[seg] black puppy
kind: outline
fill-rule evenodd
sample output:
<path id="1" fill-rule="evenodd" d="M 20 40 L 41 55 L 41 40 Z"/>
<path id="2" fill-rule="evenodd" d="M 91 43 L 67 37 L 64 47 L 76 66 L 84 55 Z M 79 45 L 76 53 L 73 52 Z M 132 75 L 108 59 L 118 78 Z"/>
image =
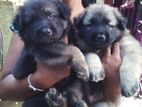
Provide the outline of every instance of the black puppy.
<path id="1" fill-rule="evenodd" d="M 18 31 L 19 35 L 24 42 L 24 48 L 18 61 L 13 71 L 15 77 L 20 79 L 21 78 L 25 77 L 36 70 L 36 62 L 40 62 L 44 63 L 48 66 L 51 66 L 56 68 L 57 69 L 67 66 L 69 64 L 71 64 L 77 73 L 80 78 L 84 79 L 88 79 L 88 71 L 87 66 L 85 62 L 85 60 L 81 52 L 76 47 L 67 45 L 64 42 L 64 38 L 67 34 L 68 28 L 70 25 L 69 16 L 70 18 L 70 12 L 68 8 L 61 1 L 57 0 L 36 0 L 32 1 L 27 1 L 24 5 L 24 6 L 20 8 L 17 14 L 14 19 L 13 24 Z"/>
<path id="2" fill-rule="evenodd" d="M 29 0 L 20 8 L 18 12 L 13 21 L 14 28 L 18 30 L 19 37 L 20 36 L 24 43 L 24 47 L 18 60 L 13 71 L 15 78 L 20 79 L 24 78 L 25 77 L 34 72 L 35 72 L 37 62 L 46 64 L 47 66 L 52 67 L 56 69 L 60 69 L 66 66 L 71 65 L 73 69 L 76 73 L 78 77 L 84 80 L 88 80 L 89 78 L 88 66 L 87 65 L 84 56 L 80 50 L 76 47 L 74 46 L 70 46 L 64 43 L 64 38 L 66 35 L 68 31 L 68 27 L 70 26 L 70 11 L 67 7 L 63 2 L 62 0 Z M 56 85 L 55 86 L 58 90 L 62 89 L 62 91 L 66 91 L 66 87 L 69 86 L 70 82 L 72 85 L 77 78 L 75 77 L 77 76 L 71 75 L 70 77 Z M 67 89 L 67 90 L 73 90 L 72 87 Z M 59 85 L 62 84 L 64 85 Z M 72 95 L 72 91 L 71 92 Z"/>

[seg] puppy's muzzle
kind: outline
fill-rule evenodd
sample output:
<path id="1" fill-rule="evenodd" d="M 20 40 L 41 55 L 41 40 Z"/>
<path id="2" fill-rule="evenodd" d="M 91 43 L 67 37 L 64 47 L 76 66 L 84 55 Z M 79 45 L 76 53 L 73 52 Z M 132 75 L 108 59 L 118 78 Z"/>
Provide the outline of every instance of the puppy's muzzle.
<path id="1" fill-rule="evenodd" d="M 92 35 L 92 40 L 95 40 L 95 42 L 104 43 L 108 42 L 110 37 L 109 38 L 109 34 L 105 33 L 94 32 Z"/>
<path id="2" fill-rule="evenodd" d="M 46 35 L 51 36 L 53 32 L 52 31 L 50 28 L 43 28 L 45 29 L 41 29 L 43 30 L 41 31 L 43 36 L 48 36 Z"/>
<path id="3" fill-rule="evenodd" d="M 99 27 L 101 26 L 97 27 L 94 27 L 92 28 L 90 34 L 91 32 L 91 41 L 94 41 L 95 42 L 104 44 L 105 42 L 105 44 L 109 42 L 110 40 L 110 35 L 106 28 L 104 27 Z"/>
<path id="4" fill-rule="evenodd" d="M 104 48 L 108 46 L 111 42 L 111 39 L 109 33 L 105 32 L 95 32 L 92 34 L 91 41 L 94 46 L 95 47 L 101 49 L 99 48 Z"/>
<path id="5" fill-rule="evenodd" d="M 98 34 L 96 38 L 97 40 L 101 42 L 105 42 L 106 40 L 106 36 L 103 34 Z"/>

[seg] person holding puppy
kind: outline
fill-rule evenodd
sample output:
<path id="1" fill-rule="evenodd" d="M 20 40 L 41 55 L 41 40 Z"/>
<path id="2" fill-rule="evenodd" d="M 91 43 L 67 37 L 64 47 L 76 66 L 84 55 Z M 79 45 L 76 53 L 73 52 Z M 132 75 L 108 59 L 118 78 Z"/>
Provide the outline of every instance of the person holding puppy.
<path id="1" fill-rule="evenodd" d="M 13 32 L 13 34 L 10 45 L 6 60 L 3 67 L 1 79 L 0 77 L 0 99 L 5 100 L 25 101 L 24 105 L 22 106 L 27 107 L 33 107 L 31 106 L 37 107 L 46 105 L 44 101 L 44 92 L 36 91 L 34 91 L 29 88 L 28 77 L 25 78 L 21 80 L 16 80 L 13 75 L 11 71 L 12 71 L 24 45 L 20 38 L 19 37 L 16 32 Z M 107 97 L 114 100 L 117 99 L 117 96 L 120 95 L 119 75 L 119 68 L 121 61 L 119 49 L 120 48 L 118 43 L 116 43 L 112 51 L 110 47 L 106 50 L 106 54 L 103 58 L 103 62 L 105 69 L 106 73 L 106 77 L 104 83 L 108 85 L 105 86 L 105 84 L 104 86 L 106 90 L 104 90 L 106 97 Z M 55 71 L 51 68 L 47 68 L 47 67 L 39 63 L 38 65 L 37 63 L 37 69 L 35 73 L 31 76 L 30 81 L 32 84 L 32 86 L 36 87 L 37 91 L 39 89 L 46 90 L 51 87 L 58 82 L 62 80 L 70 75 L 71 71 L 69 66 L 66 67 L 60 71 Z M 65 2 L 69 5 L 72 10 L 72 15 L 71 20 L 72 20 L 74 16 L 78 15 L 82 10 L 83 12 L 83 8 L 81 5 L 81 0 L 65 0 Z M 67 38 L 65 38 L 66 43 L 67 42 Z M 113 87 L 113 89 L 108 88 Z M 110 89 L 111 90 L 111 94 L 110 91 Z"/>

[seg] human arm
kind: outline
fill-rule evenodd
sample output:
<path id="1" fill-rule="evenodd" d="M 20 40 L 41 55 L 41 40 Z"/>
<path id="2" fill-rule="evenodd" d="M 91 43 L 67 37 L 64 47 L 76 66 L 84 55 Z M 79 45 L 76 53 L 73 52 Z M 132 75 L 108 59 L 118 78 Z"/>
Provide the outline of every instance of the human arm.
<path id="1" fill-rule="evenodd" d="M 28 87 L 28 83 L 27 78 L 26 78 L 19 80 L 15 79 L 12 73 L 11 73 L 16 62 L 24 45 L 20 38 L 19 37 L 15 32 L 14 35 L 12 37 L 8 53 L 6 59 L 6 60 L 3 67 L 2 74 L 0 81 L 0 99 L 5 100 L 24 100 L 33 95 L 37 94 L 39 92 L 35 92 Z M 66 77 L 70 74 L 70 70 L 68 67 L 60 71 L 54 71 L 53 69 L 45 67 L 44 65 L 38 63 L 36 72 L 34 73 L 33 74 L 31 78 L 31 83 L 36 87 L 43 89 L 47 89 L 53 85 L 54 84 Z"/>
<path id="2" fill-rule="evenodd" d="M 6 58 L 2 72 L 2 75 L 0 81 L 0 87 L 1 85 L 0 92 L 0 99 L 7 100 L 24 100 L 36 94 L 37 94 L 37 92 L 33 92 L 28 86 L 28 84 L 27 77 L 23 79 L 19 80 L 15 79 L 12 73 L 12 71 L 14 67 L 16 62 L 19 57 L 21 51 L 24 46 L 23 42 L 21 40 L 17 34 L 15 32 L 14 35 L 12 37 L 9 49 L 8 54 Z M 50 87 L 54 84 L 66 77 L 70 74 L 70 68 L 68 68 L 68 67 L 60 71 L 55 71 L 54 73 L 54 70 L 50 68 L 50 69 L 45 66 L 41 64 L 38 64 L 37 69 L 32 75 L 31 80 L 32 85 L 38 88 L 44 89 L 48 89 Z M 76 5 L 81 6 L 81 2 L 78 2 L 81 0 L 70 0 L 68 1 L 72 3 L 69 3 L 68 5 L 73 11 L 71 12 L 73 18 L 76 14 L 76 10 L 79 11 L 81 11 L 77 9 L 79 8 L 76 9 Z M 75 3 L 80 3 L 79 5 Z"/>
<path id="3" fill-rule="evenodd" d="M 65 2 L 71 10 L 71 17 L 70 18 L 72 22 L 76 16 L 77 17 L 84 9 L 82 5 L 82 0 L 64 0 Z"/>
<path id="4" fill-rule="evenodd" d="M 120 49 L 119 43 L 115 43 L 112 49 L 109 47 L 108 47 L 104 56 L 102 60 L 104 67 L 106 75 L 106 76 L 103 82 L 104 96 L 108 99 L 113 102 L 118 102 L 121 95 L 120 83 L 119 72 L 119 68 L 121 64 Z"/>

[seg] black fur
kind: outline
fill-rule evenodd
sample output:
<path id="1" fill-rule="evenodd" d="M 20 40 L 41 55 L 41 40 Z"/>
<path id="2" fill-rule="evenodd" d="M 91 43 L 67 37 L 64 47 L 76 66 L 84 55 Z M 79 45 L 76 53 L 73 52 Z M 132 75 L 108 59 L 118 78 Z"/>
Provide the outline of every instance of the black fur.
<path id="1" fill-rule="evenodd" d="M 96 0 L 82 0 L 82 4 L 85 9 L 87 7 L 91 4 L 96 3 Z"/>
<path id="2" fill-rule="evenodd" d="M 37 60 L 41 60 L 47 57 L 57 57 L 62 56 L 61 54 L 57 52 L 57 53 L 50 49 L 51 48 L 50 46 L 51 45 L 53 47 L 52 48 L 56 48 L 56 45 L 54 45 L 54 42 L 58 41 L 57 45 L 58 44 L 64 44 L 63 46 L 59 47 L 62 51 L 65 44 L 62 41 L 67 32 L 67 26 L 68 28 L 70 21 L 69 23 L 70 12 L 68 8 L 62 3 L 57 0 L 33 0 L 35 1 L 30 1 L 26 2 L 24 6 L 20 8 L 18 12 L 13 21 L 13 24 L 18 31 L 19 35 L 24 42 L 25 46 L 21 55 L 18 62 L 16 67 L 19 67 L 21 62 L 19 61 L 28 62 L 22 65 L 26 66 L 28 65 L 28 68 L 24 67 L 26 69 L 21 69 L 22 71 L 19 72 L 19 69 L 15 68 L 13 71 L 16 78 L 22 78 L 26 76 L 35 71 L 36 67 L 36 65 L 35 61 Z M 61 13 L 57 13 L 53 14 L 53 10 L 54 11 L 57 10 Z M 52 8 L 49 12 L 48 8 L 51 8 L 52 6 L 56 8 L 55 10 L 53 9 Z M 35 66 L 30 66 L 29 64 L 26 64 L 30 62 L 30 63 Z M 31 63 L 31 61 L 33 62 L 35 63 Z M 26 71 L 23 70 L 27 69 Z M 58 49 L 55 50 L 58 51 Z M 47 6 L 47 10 L 46 9 Z M 46 44 L 50 44 L 49 45 Z"/>
<path id="3" fill-rule="evenodd" d="M 64 43 L 64 38 L 68 32 L 68 31 L 70 27 L 70 11 L 67 7 L 62 1 L 62 0 L 29 0 L 20 8 L 18 12 L 13 21 L 13 24 L 18 31 L 19 35 L 23 41 L 24 43 L 24 47 L 18 60 L 13 71 L 14 77 L 17 79 L 21 79 L 26 77 L 30 74 L 36 71 L 36 66 L 37 62 L 42 63 L 43 63 L 49 67 L 55 68 L 55 70 L 58 69 L 62 69 L 66 66 L 71 66 L 72 68 L 76 73 L 73 72 L 73 74 L 67 78 L 52 87 L 54 87 L 61 92 L 66 92 L 68 96 L 67 97 L 69 104 L 73 105 L 73 104 L 69 102 L 74 102 L 75 106 L 78 100 L 82 100 L 82 96 L 78 95 L 80 93 L 72 91 L 78 87 L 81 88 L 75 84 L 77 84 L 81 81 L 79 80 L 78 80 L 77 76 L 80 78 L 84 79 L 88 79 L 89 77 L 88 67 L 85 61 L 85 59 L 83 55 L 79 49 L 77 47 L 68 45 Z M 72 100 L 72 96 L 76 96 L 77 95 L 79 96 L 78 97 L 74 99 L 74 97 Z M 48 102 L 48 98 L 46 101 Z"/>

